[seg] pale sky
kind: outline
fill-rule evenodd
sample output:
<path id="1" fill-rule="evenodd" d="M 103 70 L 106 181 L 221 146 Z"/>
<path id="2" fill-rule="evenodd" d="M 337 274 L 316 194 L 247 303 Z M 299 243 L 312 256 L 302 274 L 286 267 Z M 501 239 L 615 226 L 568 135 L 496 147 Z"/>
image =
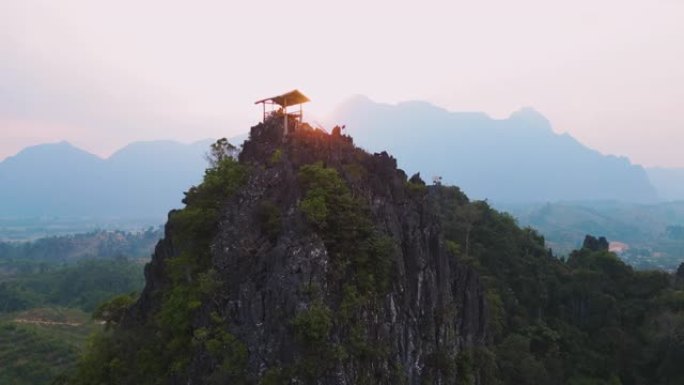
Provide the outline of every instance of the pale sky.
<path id="1" fill-rule="evenodd" d="M 532 106 L 550 119 L 556 132 L 567 132 L 585 144 L 607 154 L 624 155 L 645 166 L 684 167 L 684 0 L 575 0 L 393 1 L 351 0 L 331 2 L 320 0 L 285 1 L 57 0 L 0 0 L 0 160 L 28 145 L 63 140 L 103 156 L 134 140 L 174 139 L 186 142 L 207 138 L 229 136 L 244 132 L 261 117 L 254 100 L 298 88 L 315 100 L 305 107 L 322 117 L 344 99 L 359 93 L 379 102 L 392 103 L 408 100 L 425 100 L 453 111 L 481 111 L 502 119 L 522 106 Z"/>

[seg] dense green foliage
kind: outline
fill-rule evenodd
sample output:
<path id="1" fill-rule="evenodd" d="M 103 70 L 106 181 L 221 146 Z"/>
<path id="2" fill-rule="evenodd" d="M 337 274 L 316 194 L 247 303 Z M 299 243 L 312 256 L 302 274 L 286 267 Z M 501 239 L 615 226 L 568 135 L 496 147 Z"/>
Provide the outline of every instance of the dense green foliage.
<path id="1" fill-rule="evenodd" d="M 503 384 L 553 384 L 586 385 L 643 384 L 680 384 L 684 371 L 674 363 L 684 350 L 684 340 L 676 334 L 684 327 L 681 300 L 684 296 L 681 285 L 666 273 L 635 271 L 607 250 L 607 241 L 588 237 L 583 248 L 571 253 L 566 261 L 557 259 L 545 248 L 544 239 L 533 230 L 519 228 L 512 217 L 495 211 L 484 202 L 470 202 L 457 188 L 435 187 L 433 192 L 450 248 L 460 260 L 473 266 L 481 273 L 487 291 L 491 344 L 485 353 L 493 358 L 494 367 L 474 354 L 467 364 L 483 377 L 490 376 L 486 383 Z"/>
<path id="2" fill-rule="evenodd" d="M 75 362 L 79 352 L 79 348 L 56 337 L 46 330 L 13 322 L 0 322 L 0 368 L 0 383 L 5 384 L 27 385 L 48 384 L 63 371 L 69 369 Z"/>
<path id="3" fill-rule="evenodd" d="M 113 296 L 140 290 L 144 283 L 142 271 L 143 261 L 119 258 L 115 259 L 82 260 L 74 264 L 53 263 L 48 261 L 22 261 L 15 263 L 6 260 L 0 282 L 0 363 L 0 384 L 50 384 L 56 376 L 75 367 L 76 361 L 85 344 L 86 337 L 100 326 L 90 320 L 89 314 L 101 302 Z"/>
<path id="4" fill-rule="evenodd" d="M 104 322 L 107 328 L 118 325 L 122 321 L 126 311 L 136 300 L 136 296 L 129 294 L 122 294 L 100 304 L 93 313 L 93 319 Z"/>
<path id="5" fill-rule="evenodd" d="M 332 265 L 328 277 L 328 286 L 335 288 L 334 292 L 342 293 L 342 297 L 333 302 L 333 309 L 328 309 L 316 296 L 316 288 L 311 288 L 312 303 L 308 311 L 298 316 L 294 324 L 300 342 L 307 354 L 294 374 L 309 380 L 321 375 L 337 360 L 357 360 L 365 364 L 360 366 L 357 380 L 361 383 L 372 383 L 373 373 L 368 369 L 385 357 L 386 347 L 377 341 L 373 341 L 369 334 L 368 321 L 376 310 L 380 296 L 388 290 L 391 273 L 391 257 L 394 245 L 390 238 L 377 232 L 372 223 L 369 210 L 364 201 L 354 196 L 336 169 L 324 167 L 321 163 L 302 166 L 298 175 L 306 194 L 299 206 L 310 223 L 324 239 Z M 333 328 L 349 335 L 349 339 L 335 343 L 329 340 L 329 333 Z"/>
<path id="6" fill-rule="evenodd" d="M 49 307 L 51 308 L 37 308 L 15 313 L 0 314 L 0 383 L 7 384 L 48 385 L 62 373 L 74 367 L 87 337 L 101 326 L 91 321 L 88 314 L 76 309 Z"/>
<path id="7" fill-rule="evenodd" d="M 369 209 L 361 199 L 354 197 L 348 187 L 335 169 L 325 167 L 319 163 L 305 166 L 299 171 L 300 180 L 306 192 L 300 206 L 309 221 L 323 237 L 334 264 L 332 282 L 343 281 L 349 286 L 349 291 L 353 291 L 363 296 L 371 296 L 386 292 L 390 275 L 390 264 L 389 255 L 393 246 L 391 240 L 376 232 L 371 221 Z"/>
<path id="8" fill-rule="evenodd" d="M 214 166 L 206 171 L 203 183 L 189 190 L 184 200 L 186 208 L 170 213 L 168 227 L 173 234 L 173 247 L 179 251 L 177 256 L 163 261 L 169 282 L 163 291 L 152 293 L 153 298 L 160 303 L 149 322 L 136 328 L 122 329 L 115 327 L 119 314 L 125 311 L 130 302 L 125 298 L 114 299 L 99 309 L 111 327 L 105 332 L 94 336 L 90 342 L 87 355 L 82 359 L 72 383 L 78 384 L 123 383 L 164 384 L 169 376 L 181 376 L 193 352 L 199 349 L 209 355 L 216 362 L 216 368 L 208 378 L 203 379 L 203 383 L 214 384 L 224 383 L 239 384 L 243 382 L 243 366 L 247 354 L 241 343 L 224 330 L 221 319 L 213 316 L 211 328 L 192 330 L 192 316 L 206 297 L 215 294 L 219 279 L 210 267 L 209 244 L 217 228 L 219 208 L 223 201 L 231 196 L 246 180 L 248 170 L 222 151 L 222 143 L 217 143 L 216 153 L 212 153 Z"/>
<path id="9" fill-rule="evenodd" d="M 35 262 L 31 263 L 21 263 L 21 269 L 10 269 L 11 265 L 5 265 L 8 269 L 5 280 L 0 280 L 0 313 L 12 312 L 47 305 L 56 305 L 79 308 L 87 312 L 92 312 L 101 302 L 119 294 L 141 290 L 144 284 L 143 269 L 143 261 L 118 258 L 119 259 L 83 260 L 71 265 L 58 265 Z"/>
<path id="10" fill-rule="evenodd" d="M 41 266 L 35 262 L 43 262 L 43 265 L 64 262 L 73 262 L 81 259 L 112 258 L 124 256 L 136 258 L 146 258 L 150 256 L 156 243 L 161 237 L 161 230 L 152 228 L 141 232 L 111 231 L 93 231 L 93 232 L 42 238 L 29 242 L 0 242 L 0 271 L 10 268 L 24 271 Z"/>

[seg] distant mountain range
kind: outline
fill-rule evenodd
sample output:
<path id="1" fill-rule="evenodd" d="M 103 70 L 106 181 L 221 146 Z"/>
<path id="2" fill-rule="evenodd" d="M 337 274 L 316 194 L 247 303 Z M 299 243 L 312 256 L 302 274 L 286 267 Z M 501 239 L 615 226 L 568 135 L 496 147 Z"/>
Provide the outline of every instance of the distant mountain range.
<path id="1" fill-rule="evenodd" d="M 586 234 L 600 234 L 612 242 L 618 242 L 622 245 L 619 255 L 632 266 L 643 269 L 652 269 L 675 270 L 684 259 L 684 201 L 667 202 L 652 204 L 643 204 L 595 201 L 589 202 L 524 203 L 520 204 L 501 205 L 497 208 L 507 211 L 516 217 L 520 225 L 533 227 L 544 235 L 548 246 L 553 248 L 557 255 L 567 255 L 574 249 L 580 247 Z"/>
<path id="2" fill-rule="evenodd" d="M 667 201 L 684 200 L 684 168 L 662 168 L 657 167 L 653 168 L 646 168 L 646 171 L 652 184 L 656 189 L 661 200 Z"/>
<path id="3" fill-rule="evenodd" d="M 533 109 L 525 108 L 504 119 L 493 119 L 483 113 L 464 113 L 450 112 L 424 102 L 407 102 L 394 105 L 378 104 L 364 97 L 355 97 L 340 106 L 330 121 L 347 125 L 346 133 L 352 136 L 357 144 L 373 152 L 386 151 L 399 159 L 400 165 L 409 174 L 420 171 L 423 179 L 430 183 L 433 176 L 442 176 L 443 183 L 460 186 L 471 198 L 504 203 L 574 201 L 615 201 L 649 203 L 660 199 L 672 200 L 684 198 L 684 169 L 645 169 L 623 157 L 607 156 L 586 147 L 568 135 L 554 133 L 548 120 Z M 0 218 L 82 217 L 86 218 L 147 219 L 146 224 L 162 224 L 169 209 L 180 207 L 184 191 L 200 181 L 207 164 L 204 156 L 213 140 L 209 139 L 190 144 L 183 144 L 171 141 L 135 142 L 104 159 L 64 142 L 29 147 L 0 163 Z M 229 139 L 237 145 L 241 144 L 246 134 Z"/>
<path id="4" fill-rule="evenodd" d="M 555 133 L 547 119 L 531 108 L 521 109 L 506 119 L 493 119 L 483 113 L 463 113 L 451 112 L 424 102 L 406 102 L 395 105 L 378 104 L 364 97 L 355 97 L 338 108 L 332 122 L 346 124 L 348 132 L 359 145 L 371 151 L 387 151 L 399 159 L 400 165 L 409 174 L 419 171 L 428 183 L 433 176 L 442 176 L 444 183 L 460 186 L 470 197 L 498 202 L 527 202 L 605 200 L 636 202 L 653 202 L 658 200 L 658 195 L 643 167 L 631 163 L 627 158 L 603 155 L 583 145 L 569 135 Z"/>
<path id="5" fill-rule="evenodd" d="M 172 208 L 181 207 L 183 194 L 190 186 L 199 182 L 207 165 L 204 156 L 212 140 L 206 140 L 190 144 L 185 144 L 169 141 L 138 142 L 130 144 L 105 160 L 65 142 L 39 145 L 27 148 L 0 163 L 0 218 L 53 217 L 125 218 L 149 218 L 151 223 L 162 223 L 168 211 Z"/>

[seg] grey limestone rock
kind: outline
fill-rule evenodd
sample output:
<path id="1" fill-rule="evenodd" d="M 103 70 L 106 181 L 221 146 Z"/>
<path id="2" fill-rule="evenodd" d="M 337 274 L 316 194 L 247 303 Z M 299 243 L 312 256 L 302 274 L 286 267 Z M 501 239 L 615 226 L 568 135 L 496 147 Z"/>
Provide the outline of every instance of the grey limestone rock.
<path id="1" fill-rule="evenodd" d="M 486 305 L 478 274 L 448 253 L 443 241 L 437 214 L 430 210 L 430 192 L 412 193 L 405 173 L 397 168 L 396 160 L 386 153 L 369 154 L 355 147 L 350 137 L 311 130 L 293 133 L 283 138 L 277 121 L 267 121 L 254 127 L 240 155 L 240 162 L 249 166 L 249 179 L 242 189 L 222 203 L 219 224 L 211 244 L 211 265 L 220 278 L 221 286 L 197 310 L 193 320 L 193 328 L 207 327 L 212 312 L 221 316 L 229 332 L 245 345 L 248 353 L 246 376 L 249 382 L 258 383 L 271 368 L 294 368 L 305 354 L 293 331 L 293 318 L 313 305 L 312 294 L 306 289 L 316 287 L 319 301 L 336 315 L 340 305 L 340 282 L 330 278 L 332 255 L 324 236 L 308 222 L 299 207 L 304 195 L 298 176 L 299 167 L 317 162 L 338 172 L 353 195 L 365 204 L 375 232 L 391 240 L 391 277 L 388 288 L 369 306 L 356 311 L 369 346 L 383 347 L 381 358 L 372 358 L 351 354 L 336 356 L 316 379 L 308 380 L 292 375 L 289 383 L 352 384 L 361 383 L 362 373 L 370 373 L 371 383 L 442 384 L 457 383 L 456 376 L 439 367 L 441 360 L 453 360 L 463 349 L 487 344 Z M 137 305 L 129 311 L 128 323 L 143 322 L 155 308 L 159 293 L 169 289 L 170 282 L 165 276 L 164 261 L 178 254 L 169 238 L 174 238 L 174 230 L 167 226 L 167 238 L 159 243 L 152 262 L 146 270 L 147 286 Z M 170 382 L 199 385 L 218 365 L 199 348 L 192 356 L 186 375 Z M 266 234 L 260 214 L 265 201 L 279 212 L 277 234 Z M 327 342 L 343 346 L 351 337 L 350 330 L 333 320 Z"/>

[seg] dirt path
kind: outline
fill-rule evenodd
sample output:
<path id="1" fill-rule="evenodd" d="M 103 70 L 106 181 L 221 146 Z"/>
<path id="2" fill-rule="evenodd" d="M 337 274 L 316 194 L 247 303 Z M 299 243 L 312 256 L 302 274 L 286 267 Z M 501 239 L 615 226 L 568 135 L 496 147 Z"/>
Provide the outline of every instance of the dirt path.
<path id="1" fill-rule="evenodd" d="M 61 325 L 77 327 L 82 325 L 82 323 L 59 322 L 53 321 L 37 320 L 21 319 L 14 319 L 13 322 L 20 323 L 28 324 L 49 325 Z"/>

